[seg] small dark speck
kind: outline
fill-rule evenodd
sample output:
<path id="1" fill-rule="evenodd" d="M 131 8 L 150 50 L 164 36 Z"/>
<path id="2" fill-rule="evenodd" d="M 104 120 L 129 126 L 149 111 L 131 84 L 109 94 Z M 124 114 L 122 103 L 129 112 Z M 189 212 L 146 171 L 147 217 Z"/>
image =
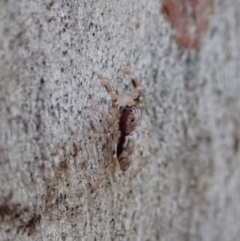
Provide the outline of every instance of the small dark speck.
<path id="1" fill-rule="evenodd" d="M 115 221 L 113 217 L 110 221 L 110 223 Z"/>
<path id="2" fill-rule="evenodd" d="M 78 109 L 78 114 L 81 115 L 81 111 L 79 110 Z"/>
<path id="3" fill-rule="evenodd" d="M 89 27 L 90 29 L 93 25 L 92 21 L 89 25 Z"/>
<path id="4" fill-rule="evenodd" d="M 91 99 L 92 97 L 92 95 L 90 93 L 88 96 L 88 99 Z"/>
<path id="5" fill-rule="evenodd" d="M 91 34 L 94 36 L 95 36 L 95 33 Z"/>
<path id="6" fill-rule="evenodd" d="M 62 72 L 64 72 L 64 68 L 62 66 L 61 71 Z"/>
<path id="7" fill-rule="evenodd" d="M 54 3 L 52 0 L 47 6 L 47 9 L 50 10 Z"/>
<path id="8" fill-rule="evenodd" d="M 14 215 L 16 216 L 15 217 L 16 219 L 20 217 L 20 214 L 18 213 Z"/>
<path id="9" fill-rule="evenodd" d="M 48 22 L 50 22 L 55 18 L 53 17 L 52 17 L 48 19 Z"/>
<path id="10" fill-rule="evenodd" d="M 208 136 L 206 139 L 207 142 L 210 143 L 211 143 L 212 140 L 211 137 Z"/>
<path id="11" fill-rule="evenodd" d="M 41 78 L 40 81 L 41 84 L 45 84 L 43 83 L 45 82 L 43 78 Z"/>
<path id="12" fill-rule="evenodd" d="M 28 212 L 29 211 L 27 207 L 26 206 L 23 210 L 24 212 Z"/>
<path id="13" fill-rule="evenodd" d="M 104 14 L 102 11 L 101 15 L 103 16 Z"/>
<path id="14" fill-rule="evenodd" d="M 166 169 L 168 165 L 168 163 L 166 162 L 164 162 L 163 165 Z"/>
<path id="15" fill-rule="evenodd" d="M 79 207 L 79 205 L 76 205 L 75 208 L 78 209 Z"/>
<path id="16" fill-rule="evenodd" d="M 65 30 L 67 29 L 63 28 L 63 32 L 67 31 Z"/>
<path id="17" fill-rule="evenodd" d="M 234 142 L 234 147 L 233 147 L 235 152 L 237 153 L 239 148 L 239 138 L 237 137 L 233 138 L 235 139 Z"/>
<path id="18" fill-rule="evenodd" d="M 140 24 L 138 23 L 134 26 L 138 29 L 140 26 Z"/>
<path id="19" fill-rule="evenodd" d="M 64 56 L 67 54 L 67 50 L 62 52 Z"/>
<path id="20" fill-rule="evenodd" d="M 108 37 L 108 41 L 110 41 L 110 39 L 112 38 Z"/>
<path id="21" fill-rule="evenodd" d="M 42 62 L 43 65 L 46 65 L 46 63 L 44 59 Z"/>

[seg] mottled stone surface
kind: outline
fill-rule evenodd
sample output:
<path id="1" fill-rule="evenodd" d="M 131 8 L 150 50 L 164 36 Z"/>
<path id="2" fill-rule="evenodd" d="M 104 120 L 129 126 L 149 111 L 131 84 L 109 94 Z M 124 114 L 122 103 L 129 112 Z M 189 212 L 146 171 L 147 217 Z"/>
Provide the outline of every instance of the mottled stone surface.
<path id="1" fill-rule="evenodd" d="M 208 23 L 208 28 L 199 50 L 189 51 L 179 46 L 174 37 L 174 31 L 162 11 L 162 4 L 160 0 L 140 1 L 40 1 L 18 1 L 10 0 L 0 2 L 0 240 L 37 240 L 108 240 L 217 241 L 222 240 L 237 241 L 240 236 L 240 94 L 240 5 L 238 0 L 224 0 L 216 1 Z M 138 147 L 133 158 L 133 164 L 127 172 L 122 173 L 117 164 L 115 172 L 110 173 L 97 191 L 91 195 L 90 189 L 98 181 L 111 157 L 111 141 L 103 138 L 88 138 L 83 133 L 105 132 L 110 128 L 105 118 L 84 108 L 90 105 L 110 113 L 110 99 L 100 82 L 91 76 L 94 70 L 108 78 L 112 87 L 120 93 L 124 92 L 135 96 L 129 85 L 129 80 L 120 73 L 118 69 L 128 69 L 141 81 L 145 92 L 145 105 L 140 128 L 150 130 L 151 136 L 140 134 L 136 144 L 144 149 L 142 171 L 134 178 L 139 162 Z"/>

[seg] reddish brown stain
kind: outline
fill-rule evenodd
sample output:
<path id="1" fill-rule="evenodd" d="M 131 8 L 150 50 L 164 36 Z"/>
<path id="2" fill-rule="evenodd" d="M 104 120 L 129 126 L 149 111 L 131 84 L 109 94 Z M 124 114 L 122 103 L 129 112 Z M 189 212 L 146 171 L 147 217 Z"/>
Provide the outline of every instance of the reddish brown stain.
<path id="1" fill-rule="evenodd" d="M 165 13 L 168 20 L 176 31 L 175 36 L 176 40 L 180 46 L 189 49 L 197 49 L 200 45 L 207 29 L 210 15 L 213 9 L 214 4 L 214 0 L 163 0 L 163 12 Z"/>

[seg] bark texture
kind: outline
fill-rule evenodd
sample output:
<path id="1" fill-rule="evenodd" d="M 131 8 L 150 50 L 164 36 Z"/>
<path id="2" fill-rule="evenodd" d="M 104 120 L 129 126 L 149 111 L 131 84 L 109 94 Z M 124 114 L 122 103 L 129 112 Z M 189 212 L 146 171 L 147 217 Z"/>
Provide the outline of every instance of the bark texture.
<path id="1" fill-rule="evenodd" d="M 197 49 L 187 50 L 180 46 L 174 37 L 174 30 L 162 10 L 162 4 L 160 0 L 140 1 L 115 0 L 63 1 L 20 1 L 10 0 L 0 2 L 0 194 L 0 241 L 15 240 L 141 240 L 200 241 L 239 240 L 240 234 L 240 94 L 240 5 L 238 0 L 219 0 L 214 3 L 205 36 Z M 145 105 L 140 128 L 150 130 L 151 136 L 140 135 L 136 142 L 144 151 L 141 173 L 134 177 L 139 164 L 139 153 L 136 148 L 132 164 L 127 172 L 122 173 L 117 165 L 115 171 L 110 173 L 96 192 L 91 194 L 90 189 L 98 181 L 111 157 L 111 141 L 104 138 L 88 138 L 80 133 L 106 132 L 109 128 L 108 120 L 84 108 L 90 105 L 110 113 L 108 94 L 97 79 L 92 76 L 93 70 L 107 77 L 112 87 L 120 93 L 124 92 L 134 96 L 129 80 L 120 73 L 118 69 L 128 69 L 138 78 L 144 87 Z M 166 5 L 164 9 L 172 9 Z"/>

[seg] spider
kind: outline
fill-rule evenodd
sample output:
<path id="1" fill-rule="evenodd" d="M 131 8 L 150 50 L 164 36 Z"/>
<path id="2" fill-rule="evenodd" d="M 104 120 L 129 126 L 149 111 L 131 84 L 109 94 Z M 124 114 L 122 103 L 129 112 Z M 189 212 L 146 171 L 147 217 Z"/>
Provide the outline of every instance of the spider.
<path id="1" fill-rule="evenodd" d="M 109 132 L 103 134 L 97 133 L 93 136 L 99 136 L 110 137 L 112 134 L 113 140 L 113 145 L 112 149 L 113 155 L 109 164 L 108 164 L 102 177 L 93 188 L 91 192 L 94 192 L 105 178 L 109 169 L 113 167 L 118 159 L 120 169 L 124 172 L 128 169 L 131 163 L 131 157 L 133 153 L 135 144 L 135 139 L 134 132 L 136 128 L 139 124 L 141 116 L 141 111 L 143 104 L 143 91 L 141 86 L 137 82 L 134 76 L 129 72 L 125 70 L 120 70 L 129 77 L 135 90 L 138 96 L 134 99 L 127 95 L 123 95 L 119 96 L 114 92 L 109 84 L 103 76 L 95 72 L 94 71 L 94 75 L 98 78 L 107 91 L 111 98 L 112 104 L 112 110 L 114 117 L 107 113 L 92 107 L 88 108 L 106 117 L 109 122 L 111 126 Z"/>

